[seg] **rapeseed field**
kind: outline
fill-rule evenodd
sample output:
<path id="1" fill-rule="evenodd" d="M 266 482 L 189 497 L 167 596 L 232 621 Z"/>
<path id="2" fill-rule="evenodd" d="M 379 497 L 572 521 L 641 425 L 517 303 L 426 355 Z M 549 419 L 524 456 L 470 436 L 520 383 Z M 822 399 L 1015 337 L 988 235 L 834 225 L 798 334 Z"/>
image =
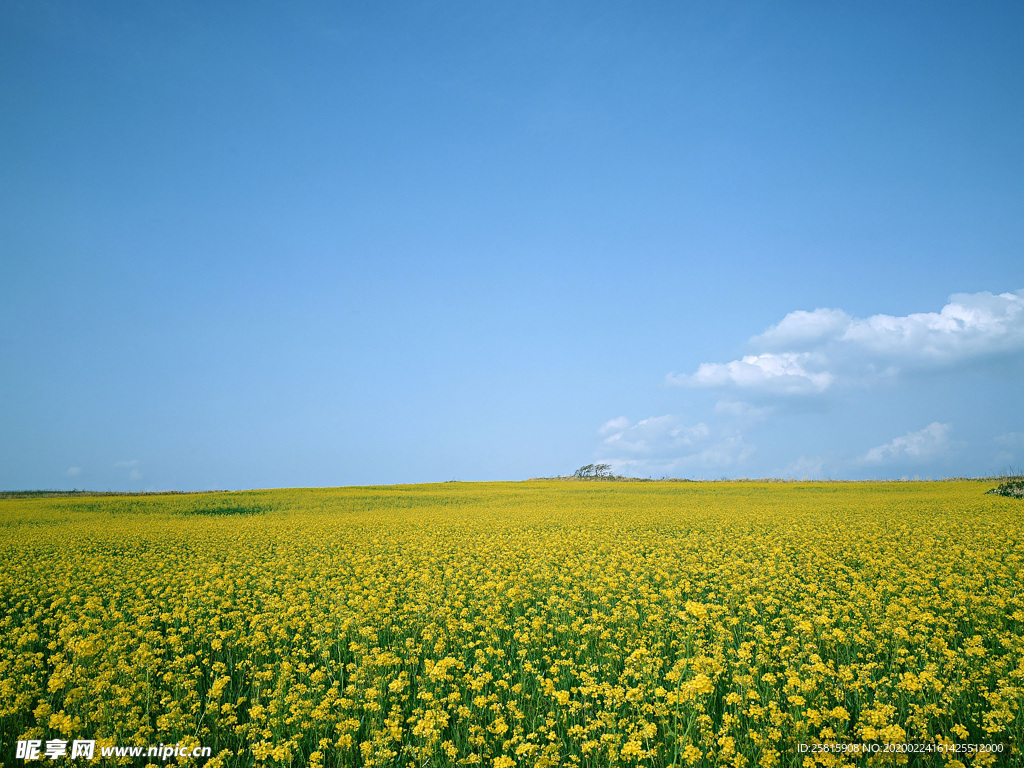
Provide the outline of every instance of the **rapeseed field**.
<path id="1" fill-rule="evenodd" d="M 1020 765 L 1024 730 L 1024 504 L 988 494 L 984 483 L 624 483 L 535 481 L 181 495 L 0 499 L 0 763 L 21 766 L 12 746 L 19 740 L 95 739 L 99 745 L 183 744 L 212 746 L 211 768 L 223 766 L 631 766 Z M 841 752 L 848 745 L 918 745 L 918 752 Z M 964 751 L 969 744 L 998 745 L 1002 751 Z"/>

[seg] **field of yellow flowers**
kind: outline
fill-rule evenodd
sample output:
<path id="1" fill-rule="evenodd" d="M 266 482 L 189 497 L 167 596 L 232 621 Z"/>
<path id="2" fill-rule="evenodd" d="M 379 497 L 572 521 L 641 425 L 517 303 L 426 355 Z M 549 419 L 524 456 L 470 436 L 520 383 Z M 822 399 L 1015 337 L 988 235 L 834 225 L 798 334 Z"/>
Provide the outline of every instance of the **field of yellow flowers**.
<path id="1" fill-rule="evenodd" d="M 0 764 L 21 766 L 12 746 L 18 739 L 96 739 L 98 744 L 181 744 L 213 747 L 208 766 L 589 766 L 1024 765 L 1024 503 L 988 494 L 985 483 L 628 483 L 535 481 L 174 495 L 0 499 Z M 928 744 L 928 751 L 850 753 L 802 750 L 817 744 Z M 1001 752 L 955 752 L 964 744 L 999 744 Z"/>

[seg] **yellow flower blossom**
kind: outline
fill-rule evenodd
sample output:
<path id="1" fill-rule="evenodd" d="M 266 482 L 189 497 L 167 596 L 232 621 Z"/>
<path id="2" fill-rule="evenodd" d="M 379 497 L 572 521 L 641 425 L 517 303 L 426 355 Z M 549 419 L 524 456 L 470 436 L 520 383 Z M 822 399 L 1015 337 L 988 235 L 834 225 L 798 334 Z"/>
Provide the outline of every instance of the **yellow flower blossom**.
<path id="1" fill-rule="evenodd" d="M 1024 555 L 1019 502 L 985 495 L 984 483 L 578 483 L 535 482 L 261 491 L 235 493 L 0 499 L 0 672 L 0 714 L 16 741 L 95 738 L 98 744 L 203 744 L 214 749 L 210 767 L 492 765 L 497 766 L 725 765 L 773 768 L 784 764 L 853 765 L 848 755 L 799 756 L 795 745 L 814 743 L 997 743 L 1015 751 L 1024 740 L 1019 713 L 1024 707 Z M 1017 751 L 964 759 L 978 766 L 1020 763 Z"/>

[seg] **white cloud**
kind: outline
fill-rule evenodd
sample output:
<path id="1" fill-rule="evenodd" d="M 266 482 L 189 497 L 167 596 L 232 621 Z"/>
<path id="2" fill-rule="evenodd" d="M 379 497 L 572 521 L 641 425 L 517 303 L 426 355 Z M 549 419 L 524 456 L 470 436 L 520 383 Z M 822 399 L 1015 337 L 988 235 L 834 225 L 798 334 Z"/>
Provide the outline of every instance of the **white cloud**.
<path id="1" fill-rule="evenodd" d="M 672 414 L 642 419 L 634 424 L 621 417 L 606 423 L 600 432 L 605 435 L 600 448 L 607 455 L 600 462 L 611 464 L 615 473 L 644 476 L 674 476 L 699 474 L 735 468 L 753 454 L 756 448 L 732 429 L 710 426 L 706 423 L 687 424 L 678 416 Z"/>
<path id="2" fill-rule="evenodd" d="M 998 471 L 1002 474 L 1020 474 L 1022 470 L 1017 463 L 1024 457 L 1024 432 L 1007 432 L 995 436 L 994 441 L 1000 448 L 996 455 L 996 461 L 1002 464 Z"/>
<path id="3" fill-rule="evenodd" d="M 809 479 L 818 479 L 822 477 L 824 468 L 824 460 L 820 457 L 806 457 L 802 455 L 782 469 L 782 478 Z"/>
<path id="4" fill-rule="evenodd" d="M 633 454 L 644 453 L 660 453 L 692 445 L 708 436 L 710 430 L 704 422 L 689 426 L 682 423 L 678 417 L 671 415 L 646 418 L 632 425 L 626 417 L 620 417 L 607 422 L 601 429 L 601 433 L 606 435 L 603 443 L 604 447 Z"/>
<path id="5" fill-rule="evenodd" d="M 626 416 L 621 416 L 608 421 L 600 428 L 599 433 L 603 435 L 615 432 L 619 432 L 629 427 L 629 420 Z"/>
<path id="6" fill-rule="evenodd" d="M 708 387 L 725 387 L 754 388 L 789 394 L 825 391 L 833 382 L 833 374 L 823 370 L 816 370 L 823 362 L 818 356 L 804 352 L 785 352 L 745 356 L 740 360 L 723 364 L 703 362 L 692 376 L 669 374 L 669 382 L 675 384 Z"/>
<path id="7" fill-rule="evenodd" d="M 885 444 L 872 448 L 862 457 L 861 461 L 870 464 L 878 464 L 895 461 L 924 461 L 935 458 L 947 450 L 949 443 L 948 435 L 951 425 L 937 422 L 933 422 L 923 429 L 897 437 Z"/>
<path id="8" fill-rule="evenodd" d="M 714 407 L 715 413 L 725 414 L 734 418 L 743 419 L 748 422 L 757 422 L 763 420 L 774 410 L 770 407 L 765 406 L 759 407 L 742 401 L 724 400 L 719 400 Z"/>
<path id="9" fill-rule="evenodd" d="M 780 323 L 772 326 L 765 332 L 751 339 L 751 346 L 768 351 L 791 350 L 820 345 L 824 341 L 841 336 L 847 329 L 852 321 L 851 317 L 840 309 L 816 309 L 810 312 L 801 310 L 788 313 Z"/>
<path id="10" fill-rule="evenodd" d="M 823 308 L 790 312 L 779 323 L 749 340 L 755 353 L 727 363 L 702 363 L 692 375 L 669 374 L 668 383 L 697 387 L 732 388 L 786 395 L 820 394 L 840 382 L 869 382 L 896 375 L 903 369 L 925 370 L 953 367 L 986 357 L 1024 353 L 1024 289 L 1015 293 L 992 294 L 988 292 L 953 295 L 942 310 L 898 316 L 879 314 L 860 320 L 839 309 Z"/>
<path id="11" fill-rule="evenodd" d="M 622 457 L 601 459 L 602 462 L 610 464 L 614 473 L 632 476 L 665 476 L 676 477 L 713 475 L 725 471 L 735 474 L 743 474 L 736 469 L 754 454 L 756 447 L 747 442 L 739 435 L 730 435 L 722 438 L 697 451 L 676 456 L 658 457 Z"/>
<path id="12" fill-rule="evenodd" d="M 67 469 L 66 473 L 68 476 L 75 477 L 81 474 L 82 468 L 78 466 L 72 466 Z"/>
<path id="13" fill-rule="evenodd" d="M 977 389 L 979 375 L 992 375 L 998 380 L 997 397 L 1011 391 L 1013 378 L 1024 361 L 1024 289 L 1013 293 L 955 294 L 937 311 L 894 315 L 876 314 L 861 319 L 834 307 L 788 313 L 776 324 L 750 339 L 746 356 L 726 362 L 704 362 L 688 374 L 668 374 L 667 383 L 711 390 L 716 395 L 703 411 L 691 411 L 686 418 L 669 414 L 633 422 L 622 416 L 606 422 L 599 431 L 597 454 L 622 474 L 685 476 L 756 476 L 767 471 L 785 477 L 874 475 L 900 464 L 937 474 L 955 467 L 958 473 L 985 471 L 984 462 L 1014 466 L 1024 454 L 1021 433 L 1013 423 L 999 422 L 1003 434 L 982 444 L 953 439 L 950 423 L 976 423 L 984 410 L 986 392 Z M 891 419 L 906 398 L 914 399 L 914 409 L 927 404 L 936 420 L 924 428 L 901 435 L 865 451 L 866 446 L 851 446 L 843 425 L 855 420 Z M 968 380 L 955 374 L 960 371 L 976 373 Z"/>
<path id="14" fill-rule="evenodd" d="M 1020 432 L 1007 432 L 997 435 L 994 439 L 998 444 L 1008 446 L 1024 446 L 1024 433 Z"/>
<path id="15" fill-rule="evenodd" d="M 879 314 L 863 320 L 854 320 L 843 334 L 843 340 L 881 355 L 906 357 L 925 362 L 948 363 L 987 355 L 1024 349 L 1024 291 L 996 295 L 987 292 L 954 295 L 940 312 L 918 313 L 902 317 Z"/>
<path id="16" fill-rule="evenodd" d="M 138 468 L 140 461 L 137 459 L 132 459 L 115 462 L 114 467 L 119 468 L 126 468 L 130 470 L 128 476 L 129 480 L 138 480 L 142 478 L 142 474 Z"/>
<path id="17" fill-rule="evenodd" d="M 698 466 L 708 468 L 717 468 L 732 467 L 745 461 L 756 451 L 756 447 L 747 442 L 741 435 L 731 435 L 721 439 L 694 455 L 686 458 Z"/>

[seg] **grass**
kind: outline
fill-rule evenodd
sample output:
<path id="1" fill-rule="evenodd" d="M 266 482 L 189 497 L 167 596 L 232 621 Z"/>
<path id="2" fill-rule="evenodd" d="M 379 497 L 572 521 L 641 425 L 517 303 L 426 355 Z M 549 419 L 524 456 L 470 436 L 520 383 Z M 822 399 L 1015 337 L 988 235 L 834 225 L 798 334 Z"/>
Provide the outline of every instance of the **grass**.
<path id="1" fill-rule="evenodd" d="M 997 488 L 989 490 L 987 493 L 994 494 L 1007 497 L 1020 499 L 1024 498 L 1024 477 L 1013 477 L 1001 482 Z"/>

